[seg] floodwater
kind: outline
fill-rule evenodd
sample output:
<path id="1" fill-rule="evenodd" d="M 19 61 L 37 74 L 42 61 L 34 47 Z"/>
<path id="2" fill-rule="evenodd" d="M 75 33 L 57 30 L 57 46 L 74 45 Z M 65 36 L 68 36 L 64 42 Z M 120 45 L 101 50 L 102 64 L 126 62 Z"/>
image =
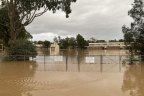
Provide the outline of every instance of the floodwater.
<path id="1" fill-rule="evenodd" d="M 70 55 L 71 56 L 80 54 L 78 55 L 124 55 L 129 52 L 127 51 L 129 50 L 122 50 L 124 49 L 120 50 L 98 50 L 94 49 L 80 50 L 71 49 L 69 50 L 60 50 L 60 52 L 56 55 Z M 37 50 L 39 55 L 50 55 L 49 49 L 42 48 L 38 48 Z"/>
<path id="2" fill-rule="evenodd" d="M 114 61 L 113 57 L 109 59 L 101 59 L 104 60 L 100 65 L 96 62 L 87 62 L 84 60 L 80 60 L 80 63 L 76 62 L 73 63 L 67 62 L 67 64 L 58 60 L 58 59 L 62 57 L 46 57 L 45 59 L 49 59 L 50 58 L 50 62 L 42 62 L 38 60 L 32 61 L 6 61 L 0 60 L 0 96 L 144 96 L 144 75 L 143 77 L 144 72 L 144 68 L 143 64 L 138 62 L 138 63 L 132 65 L 128 64 L 122 64 L 122 58 L 127 58 L 125 57 L 121 57 L 119 64 L 113 62 L 107 64 L 105 61 L 108 60 Z M 97 61 L 97 57 L 95 57 L 95 61 Z M 54 64 L 51 60 L 55 61 Z M 57 58 L 56 62 L 54 58 Z M 69 57 L 68 57 L 69 60 L 71 58 Z M 93 58 L 92 56 L 91 59 Z M 105 58 L 107 57 L 102 57 Z"/>

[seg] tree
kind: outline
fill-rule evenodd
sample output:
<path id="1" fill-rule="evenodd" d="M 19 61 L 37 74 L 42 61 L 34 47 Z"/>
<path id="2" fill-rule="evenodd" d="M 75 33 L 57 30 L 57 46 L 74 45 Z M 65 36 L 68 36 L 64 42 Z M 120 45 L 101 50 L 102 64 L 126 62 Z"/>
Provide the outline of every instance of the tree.
<path id="1" fill-rule="evenodd" d="M 9 43 L 8 45 L 8 42 L 10 38 L 10 34 L 9 30 L 10 30 L 9 26 L 10 24 L 10 20 L 9 20 L 6 8 L 1 8 L 0 11 L 0 39 L 2 39 L 4 43 L 4 45 L 8 47 Z M 19 31 L 21 31 L 19 35 L 18 33 L 16 38 L 21 39 L 31 39 L 32 37 L 32 35 L 28 32 L 26 30 L 23 26 L 22 29 Z M 6 25 L 8 26 L 3 26 Z"/>
<path id="2" fill-rule="evenodd" d="M 43 41 L 40 40 L 36 43 L 39 44 L 43 44 Z"/>
<path id="3" fill-rule="evenodd" d="M 124 39 L 120 39 L 117 41 L 121 42 L 124 42 Z"/>
<path id="4" fill-rule="evenodd" d="M 6 27 L 9 27 L 9 31 L 10 33 L 9 37 L 12 42 L 14 42 L 17 38 L 16 39 L 17 35 L 17 34 L 21 33 L 22 28 L 25 26 L 29 25 L 36 17 L 40 16 L 49 10 L 49 11 L 53 11 L 54 14 L 57 10 L 61 10 L 60 9 L 66 13 L 66 17 L 69 17 L 67 16 L 71 13 L 71 9 L 70 7 L 72 2 L 76 2 L 76 0 L 0 0 L 0 2 L 1 6 L 6 8 L 7 13 L 9 20 L 9 22 L 5 24 L 0 23 L 0 25 L 2 25 Z M 10 25 L 7 25 L 8 24 Z"/>
<path id="5" fill-rule="evenodd" d="M 96 43 L 103 43 L 107 41 L 104 40 L 97 40 Z"/>
<path id="6" fill-rule="evenodd" d="M 69 38 L 69 47 L 73 49 L 76 48 L 76 39 L 74 37 L 70 37 L 72 38 Z"/>
<path id="7" fill-rule="evenodd" d="M 130 28 L 125 26 L 125 24 L 122 28 L 122 32 L 124 33 L 124 39 L 125 43 L 128 47 L 131 54 L 131 55 L 136 54 L 144 54 L 144 42 L 143 44 L 144 40 L 144 18 L 143 20 L 144 16 L 144 5 L 142 0 L 134 0 L 134 3 L 132 5 L 132 9 L 128 11 L 128 15 L 133 18 L 134 21 L 131 24 Z"/>
<path id="8" fill-rule="evenodd" d="M 37 41 L 33 41 L 34 44 L 37 44 L 39 42 Z"/>
<path id="9" fill-rule="evenodd" d="M 78 34 L 76 37 L 77 45 L 78 48 L 83 49 L 85 48 L 86 44 L 86 42 L 82 35 Z"/>
<path id="10" fill-rule="evenodd" d="M 69 45 L 69 38 L 68 37 L 66 38 L 60 39 L 58 40 L 60 48 L 63 49 L 68 49 Z"/>
<path id="11" fill-rule="evenodd" d="M 89 41 L 91 43 L 96 43 L 97 40 L 93 37 L 91 37 Z"/>
<path id="12" fill-rule="evenodd" d="M 45 40 L 43 43 L 43 47 L 48 48 L 50 47 L 51 43 L 50 41 Z"/>
<path id="13" fill-rule="evenodd" d="M 10 57 L 11 56 L 12 56 L 11 59 L 21 60 L 28 59 L 30 58 L 28 57 L 32 57 L 30 56 L 35 57 L 37 54 L 36 47 L 34 46 L 32 42 L 25 39 L 18 39 L 20 40 L 16 40 L 14 45 L 8 49 L 9 53 L 8 51 Z"/>
<path id="14" fill-rule="evenodd" d="M 114 40 L 109 40 L 109 42 L 118 42 L 116 39 Z"/>
<path id="15" fill-rule="evenodd" d="M 55 36 L 53 40 L 55 43 L 59 43 L 60 41 L 61 40 L 56 37 Z"/>
<path id="16" fill-rule="evenodd" d="M 4 43 L 2 42 L 4 41 L 0 39 L 0 44 Z"/>
<path id="17" fill-rule="evenodd" d="M 74 49 L 76 46 L 76 39 L 74 37 L 70 37 L 69 39 L 69 37 L 63 38 L 63 39 L 59 36 L 57 40 L 59 43 L 60 48 L 63 49 L 68 49 L 69 48 Z"/>

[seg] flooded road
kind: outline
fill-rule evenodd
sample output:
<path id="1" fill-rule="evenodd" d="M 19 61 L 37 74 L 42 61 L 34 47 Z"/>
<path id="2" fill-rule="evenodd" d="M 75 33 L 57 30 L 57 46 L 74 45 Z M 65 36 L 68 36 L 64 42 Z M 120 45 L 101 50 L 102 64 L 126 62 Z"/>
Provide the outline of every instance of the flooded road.
<path id="1" fill-rule="evenodd" d="M 87 64 L 80 63 L 80 72 L 78 72 L 78 64 L 72 64 L 68 63 L 68 69 L 66 73 L 66 64 L 64 64 L 60 62 L 58 62 L 51 64 L 46 63 L 46 64 L 35 61 L 0 61 L 0 96 L 144 96 L 144 75 L 143 77 L 144 71 L 144 66 L 141 64 L 135 64 L 131 65 L 125 64 L 105 64 L 104 61 L 101 67 L 101 64 L 95 63 L 96 64 L 91 63 Z"/>

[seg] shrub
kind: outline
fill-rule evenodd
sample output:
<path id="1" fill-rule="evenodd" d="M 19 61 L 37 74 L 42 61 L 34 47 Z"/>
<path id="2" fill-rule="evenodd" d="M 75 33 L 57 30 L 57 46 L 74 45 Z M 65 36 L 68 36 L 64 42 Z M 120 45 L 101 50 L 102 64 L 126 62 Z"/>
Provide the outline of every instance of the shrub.
<path id="1" fill-rule="evenodd" d="M 8 47 L 8 52 L 9 56 L 13 56 L 10 58 L 13 59 L 13 58 L 17 60 L 20 59 L 24 59 L 22 60 L 27 59 L 30 57 L 35 57 L 37 55 L 36 48 L 31 41 L 20 39 L 21 40 L 16 40 L 13 45 L 9 48 Z"/>

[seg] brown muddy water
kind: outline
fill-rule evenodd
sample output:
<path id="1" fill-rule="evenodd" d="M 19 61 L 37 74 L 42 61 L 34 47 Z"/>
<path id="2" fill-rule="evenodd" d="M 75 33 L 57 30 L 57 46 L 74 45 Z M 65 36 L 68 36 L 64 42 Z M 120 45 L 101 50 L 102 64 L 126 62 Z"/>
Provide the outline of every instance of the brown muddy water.
<path id="1" fill-rule="evenodd" d="M 76 62 L 78 58 L 72 60 L 70 59 L 74 57 L 68 57 L 68 59 L 67 66 L 64 60 L 67 58 L 63 57 L 63 62 L 61 62 L 57 60 L 55 62 L 54 58 L 62 58 L 60 57 L 52 57 L 46 56 L 46 58 L 44 58 L 49 60 L 45 62 L 44 64 L 42 55 L 38 55 L 40 56 L 35 59 L 39 59 L 38 60 L 32 61 L 4 61 L 0 60 L 0 96 L 144 96 L 144 67 L 142 63 L 133 64 L 133 65 L 126 64 L 122 64 L 122 58 L 124 59 L 127 57 L 121 57 L 119 62 L 115 62 L 120 59 L 119 58 L 115 56 L 111 57 L 103 57 L 103 61 L 100 65 L 100 62 L 95 61 L 99 61 L 98 57 L 92 55 L 91 60 L 94 56 L 95 58 L 94 63 L 92 62 L 86 62 L 85 59 L 85 55 L 80 59 L 80 63 Z M 108 63 L 105 61 L 109 60 L 110 62 Z M 109 59 L 104 59 L 107 58 Z"/>

